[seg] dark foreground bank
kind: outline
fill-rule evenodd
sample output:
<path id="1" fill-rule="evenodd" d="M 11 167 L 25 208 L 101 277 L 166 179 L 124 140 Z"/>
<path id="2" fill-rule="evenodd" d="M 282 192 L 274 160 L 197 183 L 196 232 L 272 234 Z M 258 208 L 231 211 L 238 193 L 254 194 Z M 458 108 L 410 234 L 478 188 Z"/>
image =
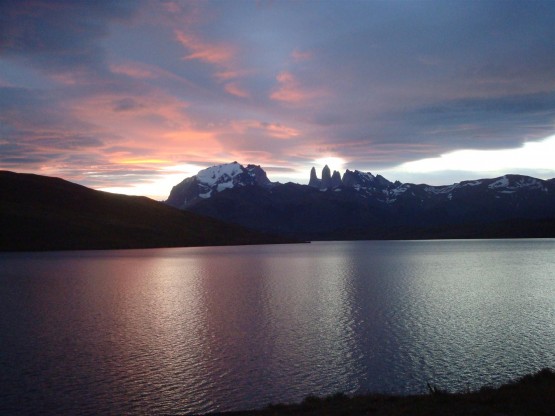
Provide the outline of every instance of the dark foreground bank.
<path id="1" fill-rule="evenodd" d="M 338 394 L 324 398 L 308 397 L 301 404 L 287 405 L 272 405 L 262 410 L 220 413 L 220 415 L 231 416 L 243 415 L 250 416 L 293 415 L 381 415 L 385 416 L 402 415 L 482 415 L 510 416 L 515 415 L 540 415 L 551 416 L 555 415 L 555 372 L 550 369 L 545 369 L 535 374 L 526 376 L 496 388 L 484 387 L 477 391 L 462 393 L 446 393 L 429 384 L 429 394 L 424 395 L 402 396 L 375 395 L 357 396 L 350 397 L 342 394 Z"/>
<path id="2" fill-rule="evenodd" d="M 157 248 L 166 247 L 211 246 L 257 244 L 291 243 L 299 240 L 288 239 L 250 230 L 237 225 L 223 223 L 217 220 L 177 209 L 145 197 L 121 195 L 98 191 L 57 178 L 28 174 L 0 171 L 0 251 L 30 251 Z"/>

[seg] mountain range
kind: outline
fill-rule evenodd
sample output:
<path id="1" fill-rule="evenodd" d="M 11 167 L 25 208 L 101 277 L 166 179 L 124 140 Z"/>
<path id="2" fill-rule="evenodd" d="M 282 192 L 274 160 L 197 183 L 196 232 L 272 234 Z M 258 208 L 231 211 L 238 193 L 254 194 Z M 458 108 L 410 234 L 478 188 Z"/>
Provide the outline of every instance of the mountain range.
<path id="1" fill-rule="evenodd" d="M 308 185 L 271 182 L 262 167 L 254 165 L 244 165 L 235 162 L 208 168 L 174 186 L 166 202 L 170 206 L 247 227 L 254 230 L 307 240 L 362 239 L 476 238 L 543 237 L 555 237 L 555 179 L 543 180 L 521 175 L 507 175 L 495 178 L 467 181 L 444 186 L 392 182 L 381 176 L 366 172 L 346 170 L 343 175 L 336 171 L 332 173 L 328 166 L 324 166 L 320 179 L 312 167 Z"/>
<path id="2" fill-rule="evenodd" d="M 466 181 L 444 186 L 392 182 L 379 175 L 358 171 L 332 172 L 326 165 L 320 178 L 312 168 L 308 185 L 272 182 L 260 166 L 233 163 L 209 167 L 175 185 L 165 203 L 142 197 L 121 195 L 98 191 L 57 178 L 0 171 L 0 250 L 48 250 L 137 248 L 278 243 L 318 240 L 391 239 L 549 237 L 555 237 L 555 179 L 543 180 L 521 175 L 507 175 L 497 178 Z"/>
<path id="3" fill-rule="evenodd" d="M 54 250 L 109 249 L 253 244 L 291 242 L 291 240 L 264 234 L 190 212 L 179 210 L 149 198 L 114 194 L 94 190 L 57 178 L 35 175 L 0 171 L 0 251 L 17 250 Z"/>

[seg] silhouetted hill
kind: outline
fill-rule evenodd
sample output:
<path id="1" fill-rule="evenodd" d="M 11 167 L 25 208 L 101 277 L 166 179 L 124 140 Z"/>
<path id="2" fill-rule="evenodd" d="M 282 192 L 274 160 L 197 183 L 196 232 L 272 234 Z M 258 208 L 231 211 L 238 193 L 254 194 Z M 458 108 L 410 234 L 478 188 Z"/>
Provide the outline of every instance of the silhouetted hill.
<path id="1" fill-rule="evenodd" d="M 189 212 L 181 211 L 145 197 L 136 197 L 97 191 L 57 178 L 0 171 L 0 250 L 53 250 L 142 248 L 188 246 L 257 244 L 286 242 L 280 238 L 248 230 L 240 226 L 224 224 L 220 221 Z"/>

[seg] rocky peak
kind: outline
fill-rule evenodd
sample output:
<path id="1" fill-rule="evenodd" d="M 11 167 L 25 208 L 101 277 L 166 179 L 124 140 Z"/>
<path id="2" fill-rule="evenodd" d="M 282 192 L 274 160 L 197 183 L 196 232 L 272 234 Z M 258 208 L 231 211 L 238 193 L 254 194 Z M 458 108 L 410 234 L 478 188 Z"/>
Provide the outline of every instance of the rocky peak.
<path id="1" fill-rule="evenodd" d="M 213 166 L 200 171 L 194 176 L 187 178 L 177 185 L 173 187 L 166 204 L 182 209 L 186 208 L 200 199 L 207 199 L 219 192 L 236 187 L 253 186 L 267 187 L 272 185 L 263 169 L 257 165 L 250 164 L 245 167 L 236 162 Z"/>
<path id="2" fill-rule="evenodd" d="M 382 176 L 381 175 L 377 175 L 375 178 L 376 181 L 378 185 L 382 187 L 386 187 L 392 185 L 393 183 Z M 402 184 L 398 181 L 396 181 L 396 184 Z"/>
<path id="3" fill-rule="evenodd" d="M 321 180 L 317 177 L 315 167 L 312 167 L 310 173 L 310 175 L 309 186 L 317 188 L 320 188 L 321 184 Z"/>
<path id="4" fill-rule="evenodd" d="M 347 169 L 343 176 L 343 184 L 348 187 L 361 187 L 366 188 L 373 184 L 376 178 L 370 173 L 361 172 L 357 170 L 351 171 Z"/>
<path id="5" fill-rule="evenodd" d="M 321 189 L 324 189 L 331 188 L 331 173 L 330 168 L 326 165 L 325 165 L 322 171 Z"/>
<path id="6" fill-rule="evenodd" d="M 251 177 L 254 178 L 256 185 L 262 186 L 266 186 L 271 185 L 271 181 L 268 178 L 266 173 L 259 165 L 258 165 L 251 164 L 247 165 L 246 170 Z"/>
<path id="7" fill-rule="evenodd" d="M 340 187 L 343 183 L 342 182 L 341 176 L 339 172 L 334 170 L 334 171 L 331 178 L 331 188 L 336 188 Z"/>
<path id="8" fill-rule="evenodd" d="M 316 171 L 314 167 L 311 168 L 309 186 L 323 190 L 328 189 L 334 189 L 340 187 L 342 184 L 341 176 L 338 171 L 334 171 L 332 176 L 329 166 L 326 164 L 322 170 L 322 179 L 319 179 L 316 174 Z"/>

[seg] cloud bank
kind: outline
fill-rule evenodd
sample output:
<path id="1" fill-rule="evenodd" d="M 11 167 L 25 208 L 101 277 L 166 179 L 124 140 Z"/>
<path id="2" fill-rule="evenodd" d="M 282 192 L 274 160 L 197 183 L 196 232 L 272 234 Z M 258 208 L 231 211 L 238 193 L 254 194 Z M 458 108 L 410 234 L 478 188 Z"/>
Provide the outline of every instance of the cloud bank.
<path id="1" fill-rule="evenodd" d="M 235 160 L 264 166 L 273 180 L 306 180 L 315 160 L 337 157 L 349 168 L 388 174 L 391 179 L 447 183 L 477 174 L 521 170 L 542 178 L 555 176 L 555 165 L 538 157 L 523 157 L 531 146 L 550 152 L 555 123 L 555 2 L 485 1 L 261 2 L 94 1 L 32 0 L 0 3 L 0 168 L 56 175 L 90 186 L 137 193 L 148 188 L 149 195 L 162 198 L 169 192 L 168 175 L 193 175 L 196 168 Z M 498 150 L 515 153 L 514 163 L 497 164 Z M 454 154 L 464 159 L 454 171 Z M 491 161 L 489 170 L 481 167 Z"/>

